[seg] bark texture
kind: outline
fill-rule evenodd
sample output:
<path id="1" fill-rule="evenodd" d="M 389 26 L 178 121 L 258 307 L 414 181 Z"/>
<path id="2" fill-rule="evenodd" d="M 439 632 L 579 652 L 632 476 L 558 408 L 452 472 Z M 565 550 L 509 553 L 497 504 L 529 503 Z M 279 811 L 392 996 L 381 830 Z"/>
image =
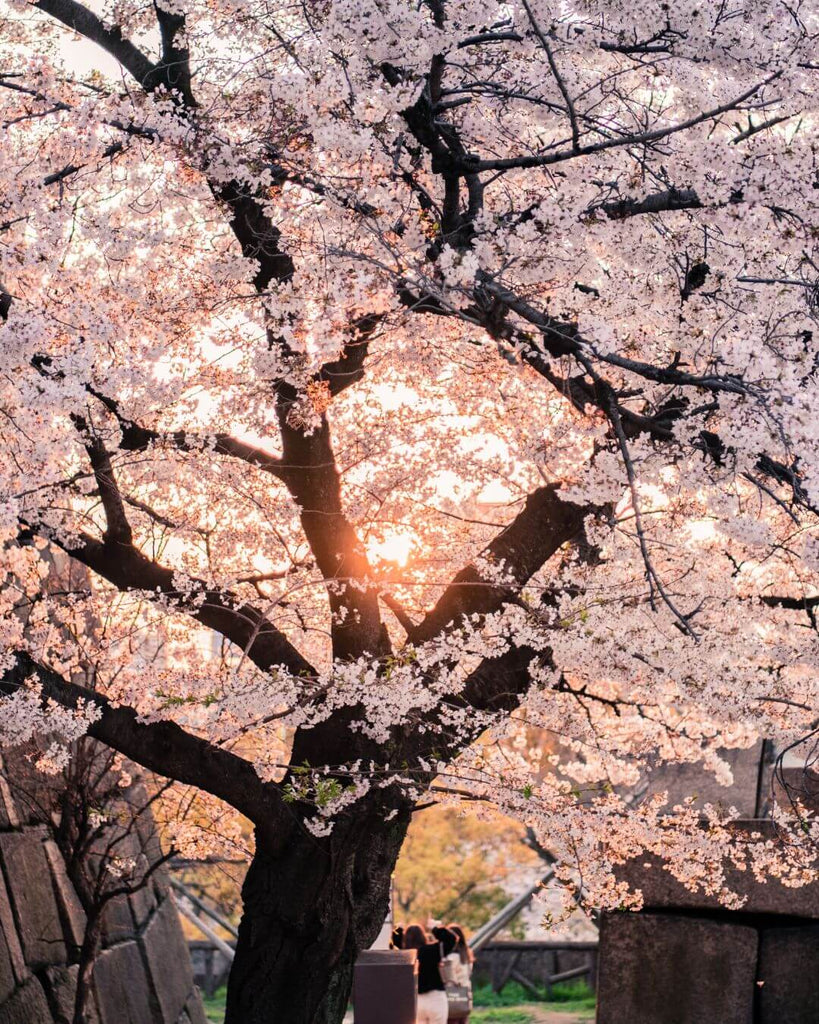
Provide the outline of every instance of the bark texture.
<path id="1" fill-rule="evenodd" d="M 295 818 L 272 845 L 261 844 L 247 873 L 243 889 L 244 912 L 229 982 L 225 1024 L 341 1024 L 351 992 L 354 964 L 359 952 L 373 943 L 388 913 L 391 876 L 411 817 L 407 806 L 388 822 L 382 807 L 372 805 L 339 822 L 328 837 L 314 838 Z"/>

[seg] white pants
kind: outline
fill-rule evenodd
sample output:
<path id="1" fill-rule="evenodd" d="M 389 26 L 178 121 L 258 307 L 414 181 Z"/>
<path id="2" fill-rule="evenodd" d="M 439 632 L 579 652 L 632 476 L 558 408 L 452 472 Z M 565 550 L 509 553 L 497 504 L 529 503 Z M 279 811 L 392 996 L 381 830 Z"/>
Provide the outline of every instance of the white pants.
<path id="1" fill-rule="evenodd" d="M 440 989 L 418 994 L 416 1024 L 447 1024 L 448 1014 L 448 1003 L 446 993 Z"/>

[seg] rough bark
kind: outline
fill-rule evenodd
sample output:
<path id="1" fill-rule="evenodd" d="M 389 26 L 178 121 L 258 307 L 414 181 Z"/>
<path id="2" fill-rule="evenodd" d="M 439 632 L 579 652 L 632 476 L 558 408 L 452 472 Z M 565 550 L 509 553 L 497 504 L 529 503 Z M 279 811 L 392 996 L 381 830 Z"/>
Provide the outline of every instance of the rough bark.
<path id="1" fill-rule="evenodd" d="M 328 596 L 332 620 L 331 628 L 334 658 L 340 660 L 354 659 L 364 655 L 383 655 L 389 651 L 389 639 L 381 621 L 376 590 L 360 585 L 369 575 L 370 569 L 362 542 L 344 512 L 341 490 L 341 477 L 336 463 L 329 422 L 325 416 L 311 433 L 291 425 L 288 418 L 298 395 L 288 385 L 280 385 L 277 395 L 277 404 L 283 448 L 280 475 L 300 510 L 301 524 L 318 567 L 326 580 L 331 581 Z"/>
<path id="2" fill-rule="evenodd" d="M 337 820 L 331 835 L 317 839 L 301 825 L 296 808 L 291 827 L 278 835 L 274 843 L 260 843 L 243 885 L 244 911 L 228 986 L 226 1024 L 341 1024 L 349 999 L 356 955 L 374 941 L 387 916 L 392 872 L 410 820 L 409 804 L 404 804 L 389 822 L 382 802 L 365 802 L 354 813 Z"/>

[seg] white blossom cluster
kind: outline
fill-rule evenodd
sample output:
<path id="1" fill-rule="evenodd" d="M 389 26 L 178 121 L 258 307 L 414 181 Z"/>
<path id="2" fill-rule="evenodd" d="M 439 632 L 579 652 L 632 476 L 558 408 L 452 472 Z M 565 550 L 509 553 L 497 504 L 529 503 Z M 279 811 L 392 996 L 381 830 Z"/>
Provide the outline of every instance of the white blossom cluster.
<path id="1" fill-rule="evenodd" d="M 77 50 L 59 22 L 29 5 L 5 0 L 0 41 L 0 181 L 0 675 L 23 653 L 135 714 L 141 727 L 169 720 L 220 750 L 238 751 L 274 791 L 288 794 L 317 842 L 370 800 L 422 799 L 430 784 L 498 805 L 528 823 L 557 856 L 570 907 L 635 905 L 615 869 L 642 851 L 664 857 L 679 880 L 736 904 L 726 880 L 729 861 L 797 885 L 809 880 L 818 824 L 803 807 L 775 811 L 799 842 L 736 844 L 730 807 L 671 806 L 640 788 L 652 764 L 697 764 L 730 786 L 726 753 L 767 737 L 810 754 L 819 704 L 819 471 L 817 162 L 819 4 L 756 0 L 540 0 L 412 5 L 400 0 L 336 0 L 297 7 L 275 0 L 105 0 L 93 6 L 104 48 Z M 47 740 L 38 768 L 63 771 L 71 744 L 103 715 L 98 702 L 61 706 L 31 681 L 0 698 L 0 743 Z M 294 736 L 323 735 L 341 721 L 351 756 L 339 766 L 290 764 Z M 167 827 L 190 856 L 242 846 L 241 829 L 200 830 L 176 820 Z M 159 83 L 157 12 L 185 19 L 175 38 L 177 78 Z"/>

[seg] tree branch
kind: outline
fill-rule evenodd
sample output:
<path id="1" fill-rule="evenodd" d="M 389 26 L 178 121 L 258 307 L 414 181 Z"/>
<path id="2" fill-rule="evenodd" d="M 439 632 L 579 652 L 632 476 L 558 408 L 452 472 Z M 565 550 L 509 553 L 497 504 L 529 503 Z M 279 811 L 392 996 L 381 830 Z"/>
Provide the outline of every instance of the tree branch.
<path id="1" fill-rule="evenodd" d="M 580 149 L 578 120 L 573 102 L 556 62 L 548 40 L 542 31 L 527 0 L 522 0 L 522 4 L 534 31 L 542 47 L 546 54 L 551 72 L 565 103 L 571 126 L 572 146 L 575 152 Z"/>
<path id="2" fill-rule="evenodd" d="M 163 73 L 168 88 L 179 92 L 186 107 L 191 108 L 197 105 L 192 93 L 188 48 L 177 46 L 177 37 L 185 28 L 185 15 L 168 12 L 158 3 L 154 2 L 154 7 L 160 32 L 162 48 L 162 61 L 157 67 L 157 73 Z"/>
<path id="3" fill-rule="evenodd" d="M 163 59 L 156 65 L 129 41 L 123 38 L 119 27 L 106 28 L 101 19 L 75 0 L 37 0 L 35 6 L 103 48 L 123 65 L 148 94 L 161 87 L 179 93 L 181 110 L 187 115 L 192 114 L 196 104 L 191 89 L 187 50 L 176 46 L 176 38 L 184 23 L 184 18 L 165 11 L 155 5 L 163 48 Z M 242 249 L 243 255 L 259 262 L 259 270 L 253 280 L 257 291 L 263 291 L 272 280 L 285 281 L 293 275 L 293 263 L 290 257 L 279 249 L 280 232 L 265 214 L 260 198 L 249 186 L 236 179 L 224 184 L 209 178 L 209 184 L 215 197 L 226 204 L 232 212 L 230 226 Z"/>
<path id="4" fill-rule="evenodd" d="M 129 546 L 132 541 L 132 532 L 112 466 L 110 455 L 99 437 L 93 435 L 84 419 L 78 416 L 73 416 L 75 424 L 85 440 L 85 445 L 97 484 L 106 520 L 106 529 L 103 535 L 104 543 L 115 542 Z"/>
<path id="5" fill-rule="evenodd" d="M 174 609 L 184 612 L 205 626 L 219 632 L 243 651 L 264 672 L 281 665 L 294 675 L 316 676 L 315 669 L 259 609 L 243 601 L 231 592 L 208 588 L 204 582 L 195 578 L 186 579 L 187 588 L 184 592 L 179 589 L 180 578 L 176 572 L 149 559 L 131 544 L 100 540 L 80 532 L 79 543 L 72 543 L 57 535 L 37 529 L 45 537 L 79 562 L 110 582 L 122 592 L 143 591 L 148 598 L 169 597 Z"/>
<path id="6" fill-rule="evenodd" d="M 102 47 L 124 67 L 146 91 L 152 91 L 157 85 L 156 79 L 158 68 L 148 57 L 131 42 L 123 37 L 119 26 L 107 28 L 102 20 L 87 8 L 74 0 L 35 0 L 33 6 L 50 15 L 70 29 Z"/>
<path id="7" fill-rule="evenodd" d="M 589 155 L 620 147 L 653 143 L 696 126 L 737 108 L 741 104 L 752 97 L 764 87 L 780 77 L 782 72 L 778 71 L 731 100 L 725 103 L 680 122 L 662 128 L 615 138 L 608 138 L 598 142 L 569 149 L 525 156 L 470 161 L 462 169 L 469 172 L 498 171 L 549 166 L 581 156 Z"/>
<path id="8" fill-rule="evenodd" d="M 163 433 L 143 426 L 123 415 L 117 402 L 90 385 L 86 385 L 86 390 L 101 402 L 116 419 L 122 436 L 117 450 L 133 452 L 143 451 L 154 445 L 165 446 L 184 452 L 193 452 L 209 449 L 220 455 L 235 458 L 275 476 L 279 475 L 282 460 L 263 449 L 244 442 L 225 433 L 201 436 L 182 430 L 171 433 Z"/>
<path id="9" fill-rule="evenodd" d="M 695 190 L 670 188 L 647 196 L 642 199 L 625 198 L 603 202 L 590 207 L 587 212 L 590 214 L 601 209 L 611 220 L 620 220 L 639 215 L 688 209 L 701 209 L 703 205 Z"/>
<path id="10" fill-rule="evenodd" d="M 331 396 L 335 397 L 364 377 L 364 365 L 369 349 L 369 343 L 374 332 L 383 319 L 382 314 L 369 314 L 358 319 L 353 326 L 350 339 L 345 345 L 343 352 L 338 359 L 324 364 L 317 375 L 317 379 L 328 384 Z"/>
<path id="11" fill-rule="evenodd" d="M 511 711 L 517 708 L 531 681 L 529 671 L 532 660 L 537 657 L 544 658 L 546 653 L 524 646 L 513 647 L 498 658 L 486 659 L 467 677 L 464 687 L 456 699 L 472 709 L 488 712 Z"/>
<path id="12" fill-rule="evenodd" d="M 194 785 L 224 800 L 258 824 L 268 822 L 282 803 L 276 784 L 262 782 L 251 764 L 242 758 L 189 733 L 170 721 L 142 723 L 134 710 L 124 706 L 115 707 L 103 696 L 64 679 L 54 671 L 36 662 L 25 651 L 13 654 L 14 665 L 0 676 L 0 693 L 7 698 L 34 679 L 42 688 L 42 703 L 50 700 L 73 710 L 83 701 L 98 708 L 101 713 L 100 719 L 89 726 L 88 735 L 99 740 L 150 770 L 188 785 Z"/>
<path id="13" fill-rule="evenodd" d="M 463 617 L 474 614 L 488 614 L 497 610 L 513 596 L 514 588 L 523 584 L 565 543 L 582 530 L 584 518 L 595 511 L 592 507 L 582 507 L 562 499 L 555 485 L 546 485 L 528 496 L 523 509 L 510 524 L 501 531 L 483 551 L 481 557 L 496 566 L 509 577 L 509 585 L 502 585 L 486 581 L 474 565 L 469 565 L 458 573 L 434 607 L 412 631 L 408 638 L 414 643 L 420 643 L 432 638 Z"/>
<path id="14" fill-rule="evenodd" d="M 8 315 L 12 304 L 12 297 L 5 287 L 2 281 L 0 281 L 0 320 L 4 322 L 8 319 Z"/>
<path id="15" fill-rule="evenodd" d="M 415 626 L 414 622 L 395 597 L 387 593 L 381 593 L 381 598 L 384 603 L 391 611 L 408 636 L 415 631 Z"/>
<path id="16" fill-rule="evenodd" d="M 283 454 L 279 474 L 299 508 L 301 524 L 317 566 L 327 582 L 332 619 L 331 628 L 334 657 L 345 660 L 365 655 L 385 654 L 389 647 L 388 637 L 381 621 L 377 591 L 367 581 L 371 571 L 361 540 L 344 513 L 339 473 L 336 465 L 330 429 L 326 416 L 322 415 L 318 426 L 309 433 L 291 419 L 294 403 L 298 396 L 288 385 L 280 385 L 277 394 L 277 408 L 283 445 Z"/>
<path id="17" fill-rule="evenodd" d="M 263 292 L 272 281 L 287 282 L 295 271 L 292 258 L 279 247 L 281 232 L 271 221 L 265 212 L 260 198 L 250 186 L 235 179 L 225 184 L 210 182 L 210 186 L 215 198 L 227 205 L 232 215 L 229 224 L 240 245 L 244 257 L 258 262 L 260 268 L 252 280 L 257 292 Z"/>

